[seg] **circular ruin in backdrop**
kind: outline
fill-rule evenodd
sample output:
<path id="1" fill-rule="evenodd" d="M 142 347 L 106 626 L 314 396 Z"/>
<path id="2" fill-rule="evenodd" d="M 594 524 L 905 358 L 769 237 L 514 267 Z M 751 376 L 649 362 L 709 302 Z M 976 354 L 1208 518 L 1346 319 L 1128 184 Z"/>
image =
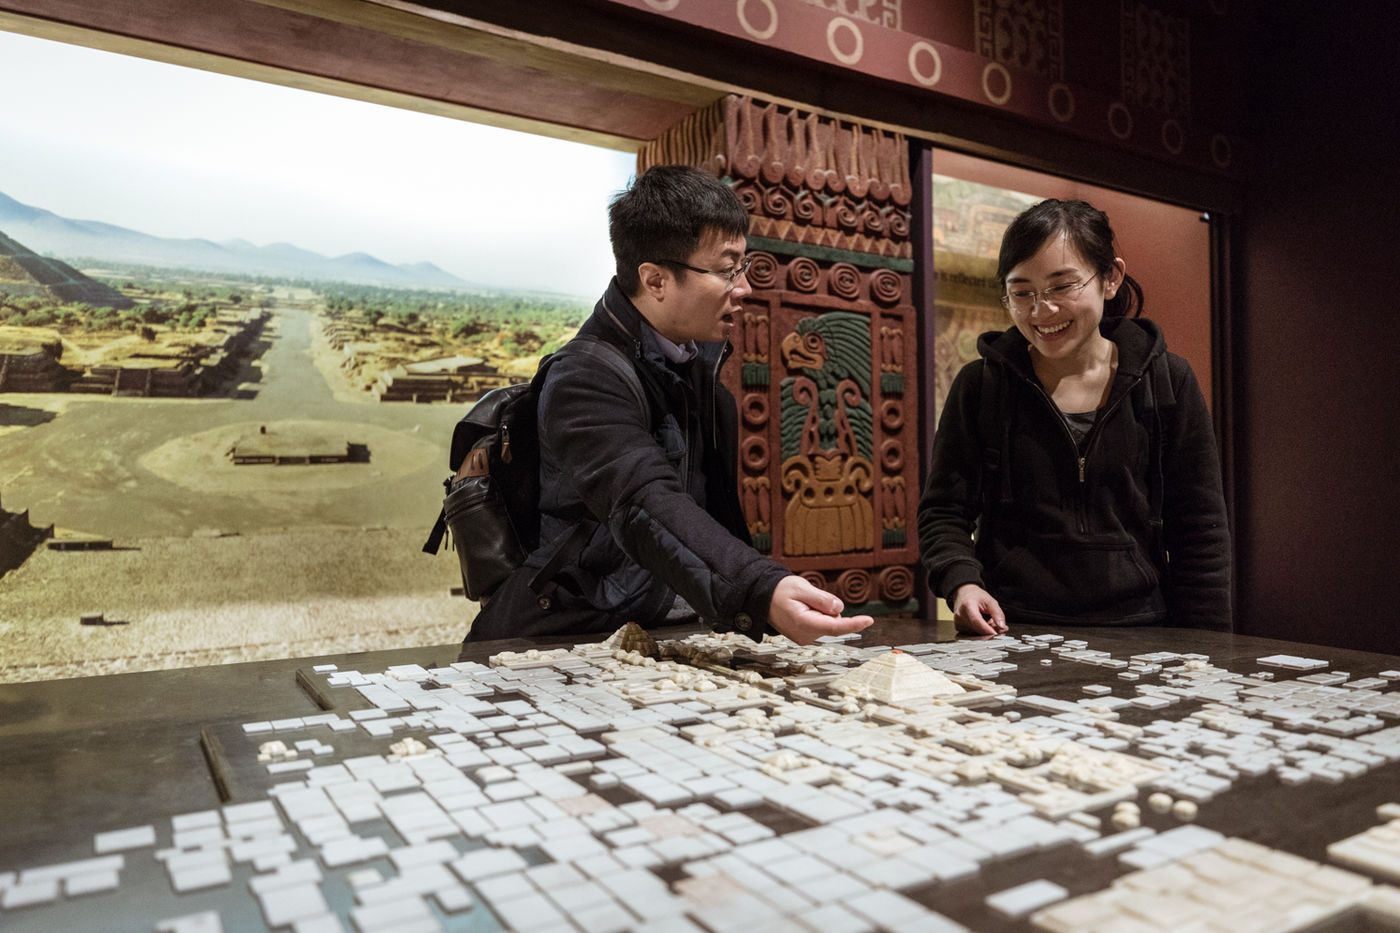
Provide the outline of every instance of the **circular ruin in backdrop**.
<path id="1" fill-rule="evenodd" d="M 227 494 L 294 491 L 301 489 L 346 489 L 408 475 L 444 458 L 439 446 L 414 434 L 362 423 L 304 420 L 238 422 L 173 439 L 146 453 L 138 461 L 143 468 L 184 488 L 204 493 Z"/>

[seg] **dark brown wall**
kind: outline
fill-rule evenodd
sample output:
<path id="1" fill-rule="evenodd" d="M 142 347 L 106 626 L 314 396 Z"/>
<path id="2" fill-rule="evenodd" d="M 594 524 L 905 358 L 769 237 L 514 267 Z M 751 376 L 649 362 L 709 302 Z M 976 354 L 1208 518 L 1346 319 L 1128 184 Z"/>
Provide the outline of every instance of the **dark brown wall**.
<path id="1" fill-rule="evenodd" d="M 1335 6 L 1291 1 L 1261 9 L 1249 75 L 1256 164 L 1247 182 L 1240 277 L 1242 303 L 1235 320 L 1235 413 L 1239 626 L 1248 633 L 1400 652 L 1400 387 L 1400 280 L 1399 217 L 1400 87 L 1390 43 L 1400 29 L 1400 4 L 1376 2 Z"/>
<path id="2" fill-rule="evenodd" d="M 1171 206 L 1091 185 L 957 153 L 935 150 L 932 167 L 935 173 L 1042 197 L 1083 198 L 1108 213 L 1128 270 L 1144 287 L 1145 315 L 1163 328 L 1169 349 L 1189 361 L 1210 404 L 1212 359 L 1208 232 L 1198 212 Z"/>

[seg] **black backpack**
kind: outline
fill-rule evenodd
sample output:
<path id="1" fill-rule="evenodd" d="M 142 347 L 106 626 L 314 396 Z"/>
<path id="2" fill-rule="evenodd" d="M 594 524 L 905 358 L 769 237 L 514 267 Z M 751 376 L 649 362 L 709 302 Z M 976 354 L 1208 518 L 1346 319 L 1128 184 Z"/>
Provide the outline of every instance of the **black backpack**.
<path id="1" fill-rule="evenodd" d="M 444 534 L 450 530 L 460 565 L 466 598 L 484 602 L 540 543 L 538 403 L 550 365 L 567 353 L 586 353 L 621 374 L 645 405 L 645 396 L 636 370 L 620 349 L 596 337 L 579 336 L 558 352 L 544 358 L 531 381 L 487 391 L 455 425 L 449 456 L 450 475 L 443 482 L 446 494 L 440 513 L 423 548 L 424 553 L 438 554 Z M 576 528 L 531 582 L 531 589 L 541 595 L 550 578 L 587 540 L 599 523 L 585 514 L 579 514 Z"/>

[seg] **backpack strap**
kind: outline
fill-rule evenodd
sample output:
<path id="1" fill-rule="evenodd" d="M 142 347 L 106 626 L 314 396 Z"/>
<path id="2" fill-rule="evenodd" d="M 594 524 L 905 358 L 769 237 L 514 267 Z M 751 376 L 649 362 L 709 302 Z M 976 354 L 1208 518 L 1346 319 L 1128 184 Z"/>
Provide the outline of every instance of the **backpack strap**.
<path id="1" fill-rule="evenodd" d="M 640 407 L 645 411 L 649 410 L 647 399 L 639 376 L 633 363 L 619 347 L 599 337 L 591 335 L 579 335 L 566 346 L 568 351 L 562 350 L 550 357 L 551 360 L 566 352 L 579 352 L 601 361 L 615 372 L 622 376 L 624 382 L 627 383 Z"/>
<path id="2" fill-rule="evenodd" d="M 649 413 L 650 408 L 641 380 L 632 362 L 619 347 L 598 337 L 590 335 L 579 335 L 562 350 L 543 361 L 542 366 L 548 364 L 566 352 L 581 353 L 598 360 L 622 376 L 642 410 Z M 555 586 L 552 579 L 567 562 L 577 556 L 600 524 L 598 520 L 585 514 L 578 519 L 575 527 L 540 570 L 531 577 L 528 585 L 543 610 L 550 607 Z M 541 375 L 539 389 L 543 390 L 543 379 Z"/>

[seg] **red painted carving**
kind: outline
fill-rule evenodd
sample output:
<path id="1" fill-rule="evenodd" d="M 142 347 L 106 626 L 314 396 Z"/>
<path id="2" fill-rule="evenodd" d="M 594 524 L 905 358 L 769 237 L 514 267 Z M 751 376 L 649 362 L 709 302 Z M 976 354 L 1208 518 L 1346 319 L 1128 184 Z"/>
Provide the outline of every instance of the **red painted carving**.
<path id="1" fill-rule="evenodd" d="M 895 604 L 904 603 L 913 596 L 915 580 L 914 572 L 908 566 L 889 566 L 879 572 L 876 582 L 879 598 L 888 603 Z"/>
<path id="2" fill-rule="evenodd" d="M 837 595 L 846 602 L 853 604 L 861 604 L 869 601 L 872 595 L 871 588 L 872 582 L 870 572 L 864 569 L 852 569 L 844 572 L 837 578 L 836 585 Z"/>
<path id="3" fill-rule="evenodd" d="M 744 394 L 741 412 L 744 424 L 752 429 L 760 429 L 767 424 L 769 416 L 769 403 L 767 395 L 754 392 Z"/>
<path id="4" fill-rule="evenodd" d="M 741 442 L 740 459 L 745 470 L 752 473 L 760 473 L 767 470 L 769 462 L 768 443 L 762 435 L 750 434 L 742 438 Z"/>

